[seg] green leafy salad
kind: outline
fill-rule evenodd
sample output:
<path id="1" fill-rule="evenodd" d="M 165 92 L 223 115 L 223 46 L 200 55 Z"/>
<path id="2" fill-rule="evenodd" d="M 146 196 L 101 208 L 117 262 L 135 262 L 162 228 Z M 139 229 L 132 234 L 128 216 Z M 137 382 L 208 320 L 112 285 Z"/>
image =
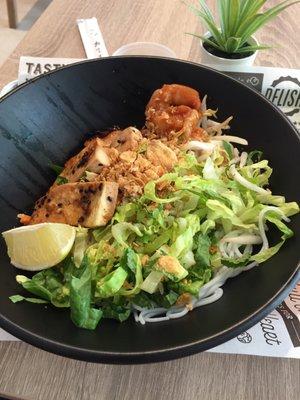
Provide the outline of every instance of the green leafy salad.
<path id="1" fill-rule="evenodd" d="M 13 302 L 24 300 L 36 303 L 51 304 L 55 307 L 69 308 L 72 321 L 79 327 L 94 330 L 102 319 L 111 318 L 124 322 L 132 313 L 136 321 L 141 323 L 161 321 L 181 317 L 196 307 L 213 302 L 222 296 L 222 286 L 228 277 L 232 277 L 265 261 L 275 255 L 293 233 L 286 224 L 291 216 L 300 211 L 296 202 L 287 202 L 283 196 L 272 194 L 268 187 L 272 169 L 259 151 L 240 152 L 225 138 L 212 140 L 213 147 L 208 157 L 202 159 L 189 150 L 182 151 L 179 162 L 173 170 L 156 180 L 147 183 L 142 196 L 118 206 L 112 220 L 107 226 L 95 229 L 77 228 L 74 245 L 65 259 L 56 266 L 39 272 L 29 278 L 22 275 L 17 275 L 17 282 L 34 296 L 27 298 L 20 295 L 10 296 Z M 269 243 L 267 236 L 268 229 L 279 231 L 276 243 Z"/>

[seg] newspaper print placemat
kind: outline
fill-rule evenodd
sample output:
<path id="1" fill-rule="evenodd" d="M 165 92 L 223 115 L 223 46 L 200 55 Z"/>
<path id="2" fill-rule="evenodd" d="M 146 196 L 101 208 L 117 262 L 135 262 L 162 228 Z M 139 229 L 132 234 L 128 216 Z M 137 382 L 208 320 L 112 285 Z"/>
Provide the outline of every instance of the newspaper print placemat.
<path id="1" fill-rule="evenodd" d="M 266 67 L 243 67 L 243 71 L 241 72 L 235 67 L 225 67 L 210 65 L 214 68 L 217 69 L 257 90 L 283 111 L 300 132 L 300 70 L 294 69 L 289 69 Z"/>
<path id="2" fill-rule="evenodd" d="M 238 354 L 256 355 L 277 357 L 300 358 L 300 284 L 299 282 L 289 295 L 287 299 L 278 306 L 275 310 L 253 327 L 239 335 L 235 338 L 225 343 L 210 350 L 212 352 Z"/>
<path id="3" fill-rule="evenodd" d="M 287 299 L 269 315 L 252 328 L 233 339 L 209 351 L 215 352 L 259 355 L 279 357 L 283 357 L 300 358 L 300 283 L 298 283 Z M 283 111 L 285 115 L 289 118 L 296 128 L 300 131 L 300 70 L 264 67 L 244 67 L 242 72 L 235 67 L 226 67 L 211 65 L 213 68 L 217 69 L 257 90 Z"/>
<path id="4" fill-rule="evenodd" d="M 227 342 L 210 350 L 209 352 L 240 354 L 295 358 L 300 358 L 300 281 L 284 302 L 265 318 L 252 328 Z M 233 67 L 217 67 L 212 65 L 213 68 L 219 69 L 227 74 L 259 91 L 283 111 L 299 131 L 300 129 L 300 70 L 260 67 L 245 67 L 242 73 Z M 21 57 L 18 78 L 19 84 L 33 77 L 48 71 L 81 60 L 75 59 L 56 59 L 29 57 Z M 0 328 L 0 340 L 19 340 Z"/>
<path id="5" fill-rule="evenodd" d="M 39 75 L 55 70 L 69 64 L 71 64 L 82 60 L 81 59 L 63 58 L 46 58 L 38 57 L 22 56 L 20 58 L 18 74 L 18 83 L 19 85 Z"/>

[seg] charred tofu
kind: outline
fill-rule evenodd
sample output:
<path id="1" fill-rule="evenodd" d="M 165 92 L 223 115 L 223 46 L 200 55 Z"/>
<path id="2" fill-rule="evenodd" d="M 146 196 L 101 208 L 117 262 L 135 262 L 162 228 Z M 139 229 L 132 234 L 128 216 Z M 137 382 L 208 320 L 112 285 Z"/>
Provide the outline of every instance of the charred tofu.
<path id="1" fill-rule="evenodd" d="M 87 146 L 76 155 L 67 161 L 65 165 L 64 169 L 60 175 L 61 177 L 66 178 L 68 182 L 76 182 L 83 176 L 85 171 L 96 173 L 100 173 L 99 172 L 103 166 L 109 166 L 111 162 L 109 152 L 104 148 L 101 139 L 96 138 L 88 142 Z"/>
<path id="2" fill-rule="evenodd" d="M 140 131 L 133 127 L 129 127 L 121 131 L 121 130 L 111 132 L 110 134 L 100 140 L 104 143 L 105 147 L 106 146 L 117 149 L 120 153 L 131 150 L 132 152 L 137 150 L 142 139 L 142 135 Z"/>
<path id="3" fill-rule="evenodd" d="M 37 201 L 35 208 L 30 220 L 30 224 L 35 224 L 45 222 L 52 222 L 63 223 L 75 226 L 81 225 L 82 227 L 92 228 L 106 225 L 113 216 L 116 206 L 118 194 L 118 184 L 114 182 L 79 182 L 55 186 L 51 187 L 46 195 Z"/>

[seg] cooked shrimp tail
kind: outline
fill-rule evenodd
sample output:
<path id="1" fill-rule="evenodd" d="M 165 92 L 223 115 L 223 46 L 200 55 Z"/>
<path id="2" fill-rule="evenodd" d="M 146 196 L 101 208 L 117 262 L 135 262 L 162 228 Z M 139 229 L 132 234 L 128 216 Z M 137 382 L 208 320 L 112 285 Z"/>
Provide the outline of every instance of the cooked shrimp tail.
<path id="1" fill-rule="evenodd" d="M 192 136 L 193 131 L 198 129 L 201 115 L 201 103 L 199 93 L 195 90 L 189 87 L 177 84 L 173 84 L 169 85 L 165 85 L 161 88 L 154 91 L 146 108 L 146 125 L 149 131 L 154 133 L 161 138 L 165 137 L 168 139 L 177 138 L 184 135 L 185 140 Z"/>

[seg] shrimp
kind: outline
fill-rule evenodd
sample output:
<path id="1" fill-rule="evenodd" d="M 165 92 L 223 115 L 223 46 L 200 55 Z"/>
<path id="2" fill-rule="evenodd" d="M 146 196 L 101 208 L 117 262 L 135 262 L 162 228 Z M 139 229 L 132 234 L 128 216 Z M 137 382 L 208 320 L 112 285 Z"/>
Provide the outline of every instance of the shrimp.
<path id="1" fill-rule="evenodd" d="M 201 103 L 198 92 L 191 88 L 182 85 L 174 84 L 169 85 L 165 85 L 160 89 L 154 91 L 146 108 L 146 125 L 149 131 L 153 132 L 160 137 L 170 139 L 184 135 L 187 139 L 192 135 L 193 131 L 198 129 L 201 115 L 200 109 Z"/>

